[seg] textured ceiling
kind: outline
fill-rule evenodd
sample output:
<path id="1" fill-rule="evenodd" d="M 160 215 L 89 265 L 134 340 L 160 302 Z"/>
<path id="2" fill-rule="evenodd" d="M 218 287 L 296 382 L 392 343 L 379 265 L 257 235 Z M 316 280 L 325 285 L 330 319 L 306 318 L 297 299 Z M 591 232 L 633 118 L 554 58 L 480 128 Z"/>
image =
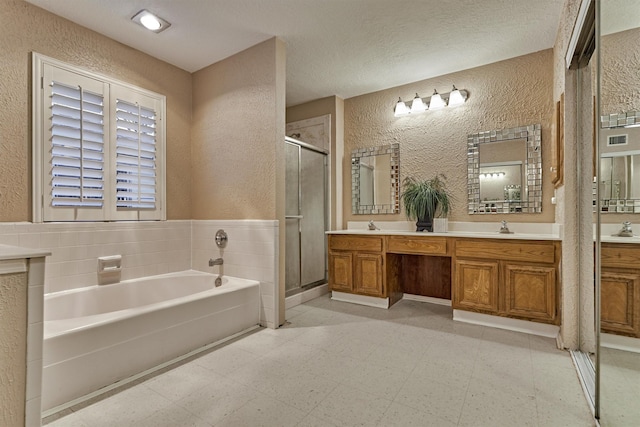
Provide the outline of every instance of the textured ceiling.
<path id="1" fill-rule="evenodd" d="M 334 95 L 347 98 L 490 63 L 553 47 L 564 0 L 179 0 L 26 0 L 31 3 L 186 70 L 192 72 L 200 69 L 274 36 L 281 38 L 287 44 L 287 105 L 291 106 L 319 98 Z M 159 34 L 147 31 L 129 19 L 143 7 L 171 22 L 171 27 Z"/>

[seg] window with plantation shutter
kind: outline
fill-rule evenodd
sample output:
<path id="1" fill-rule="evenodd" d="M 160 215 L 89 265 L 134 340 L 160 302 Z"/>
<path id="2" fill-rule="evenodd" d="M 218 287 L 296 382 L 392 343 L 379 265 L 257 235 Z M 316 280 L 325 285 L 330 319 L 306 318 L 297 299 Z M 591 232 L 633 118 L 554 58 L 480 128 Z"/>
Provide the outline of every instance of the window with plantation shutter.
<path id="1" fill-rule="evenodd" d="M 33 145 L 34 195 L 34 222 L 49 221 L 103 221 L 126 220 L 166 220 L 164 185 L 164 122 L 165 100 L 164 96 L 111 79 L 84 71 L 38 54 L 34 54 L 33 66 L 34 90 L 34 141 Z"/>
<path id="2" fill-rule="evenodd" d="M 104 203 L 104 108 L 102 95 L 89 92 L 80 86 L 72 87 L 52 80 L 51 85 L 51 175 L 52 179 L 51 192 L 51 205 L 57 206 L 102 207 Z"/>
<path id="3" fill-rule="evenodd" d="M 116 145 L 116 183 L 117 208 L 124 208 L 154 209 L 156 205 L 156 145 L 155 132 L 156 124 L 154 111 L 136 104 L 132 104 L 121 100 L 116 100 L 116 126 L 117 130 Z"/>

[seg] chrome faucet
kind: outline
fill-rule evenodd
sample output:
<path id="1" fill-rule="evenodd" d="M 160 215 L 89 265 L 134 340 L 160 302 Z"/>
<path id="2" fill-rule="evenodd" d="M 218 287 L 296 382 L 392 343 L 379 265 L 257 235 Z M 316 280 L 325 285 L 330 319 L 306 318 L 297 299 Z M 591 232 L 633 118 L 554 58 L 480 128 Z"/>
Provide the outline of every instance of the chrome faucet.
<path id="1" fill-rule="evenodd" d="M 633 237 L 633 234 L 631 226 L 631 222 L 627 221 L 626 220 L 623 224 L 622 228 L 617 234 L 617 236 L 622 237 Z"/>
<path id="2" fill-rule="evenodd" d="M 512 233 L 509 229 L 507 225 L 507 221 L 505 220 L 504 219 L 501 223 L 501 227 L 499 231 L 499 233 L 504 234 L 510 234 Z"/>
<path id="3" fill-rule="evenodd" d="M 375 225 L 373 220 L 370 220 L 368 224 L 368 229 L 373 231 L 374 230 L 380 230 L 380 228 Z"/>
<path id="4" fill-rule="evenodd" d="M 210 259 L 209 262 L 209 266 L 212 267 L 216 265 L 223 265 L 223 261 L 224 262 L 222 258 L 221 258 L 214 259 Z"/>

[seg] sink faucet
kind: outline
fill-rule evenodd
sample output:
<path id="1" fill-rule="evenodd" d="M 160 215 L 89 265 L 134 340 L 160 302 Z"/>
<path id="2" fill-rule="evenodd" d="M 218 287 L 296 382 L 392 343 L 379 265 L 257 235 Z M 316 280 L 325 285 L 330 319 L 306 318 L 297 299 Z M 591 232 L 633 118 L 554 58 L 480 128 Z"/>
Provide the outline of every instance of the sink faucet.
<path id="1" fill-rule="evenodd" d="M 633 233 L 631 227 L 631 222 L 627 221 L 625 221 L 621 230 L 619 231 L 618 236 L 623 237 L 633 237 Z"/>
<path id="2" fill-rule="evenodd" d="M 216 259 L 210 259 L 209 262 L 209 266 L 212 267 L 216 265 L 223 265 L 223 260 L 222 258 L 218 258 Z"/>
<path id="3" fill-rule="evenodd" d="M 509 229 L 507 225 L 507 221 L 505 220 L 504 219 L 501 223 L 501 227 L 499 231 L 499 233 L 504 234 L 510 234 L 512 233 Z"/>
<path id="4" fill-rule="evenodd" d="M 380 230 L 380 228 L 375 225 L 373 221 L 374 220 L 370 220 L 368 224 L 368 229 L 371 230 Z"/>

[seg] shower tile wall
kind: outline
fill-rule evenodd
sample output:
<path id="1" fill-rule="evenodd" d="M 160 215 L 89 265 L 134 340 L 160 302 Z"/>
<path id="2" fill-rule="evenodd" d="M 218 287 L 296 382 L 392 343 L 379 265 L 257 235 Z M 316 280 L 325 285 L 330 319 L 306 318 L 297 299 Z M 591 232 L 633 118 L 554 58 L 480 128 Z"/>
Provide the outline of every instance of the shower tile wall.
<path id="1" fill-rule="evenodd" d="M 192 269 L 218 274 L 220 270 L 225 275 L 260 281 L 261 295 L 261 308 L 260 319 L 262 325 L 273 328 L 277 326 L 276 321 L 277 317 L 275 309 L 278 292 L 278 221 L 268 220 L 194 220 L 192 224 Z M 217 229 L 224 229 L 228 236 L 229 240 L 226 248 L 221 249 L 216 246 L 214 238 Z M 208 267 L 208 259 L 221 257 L 225 260 L 223 266 Z"/>

